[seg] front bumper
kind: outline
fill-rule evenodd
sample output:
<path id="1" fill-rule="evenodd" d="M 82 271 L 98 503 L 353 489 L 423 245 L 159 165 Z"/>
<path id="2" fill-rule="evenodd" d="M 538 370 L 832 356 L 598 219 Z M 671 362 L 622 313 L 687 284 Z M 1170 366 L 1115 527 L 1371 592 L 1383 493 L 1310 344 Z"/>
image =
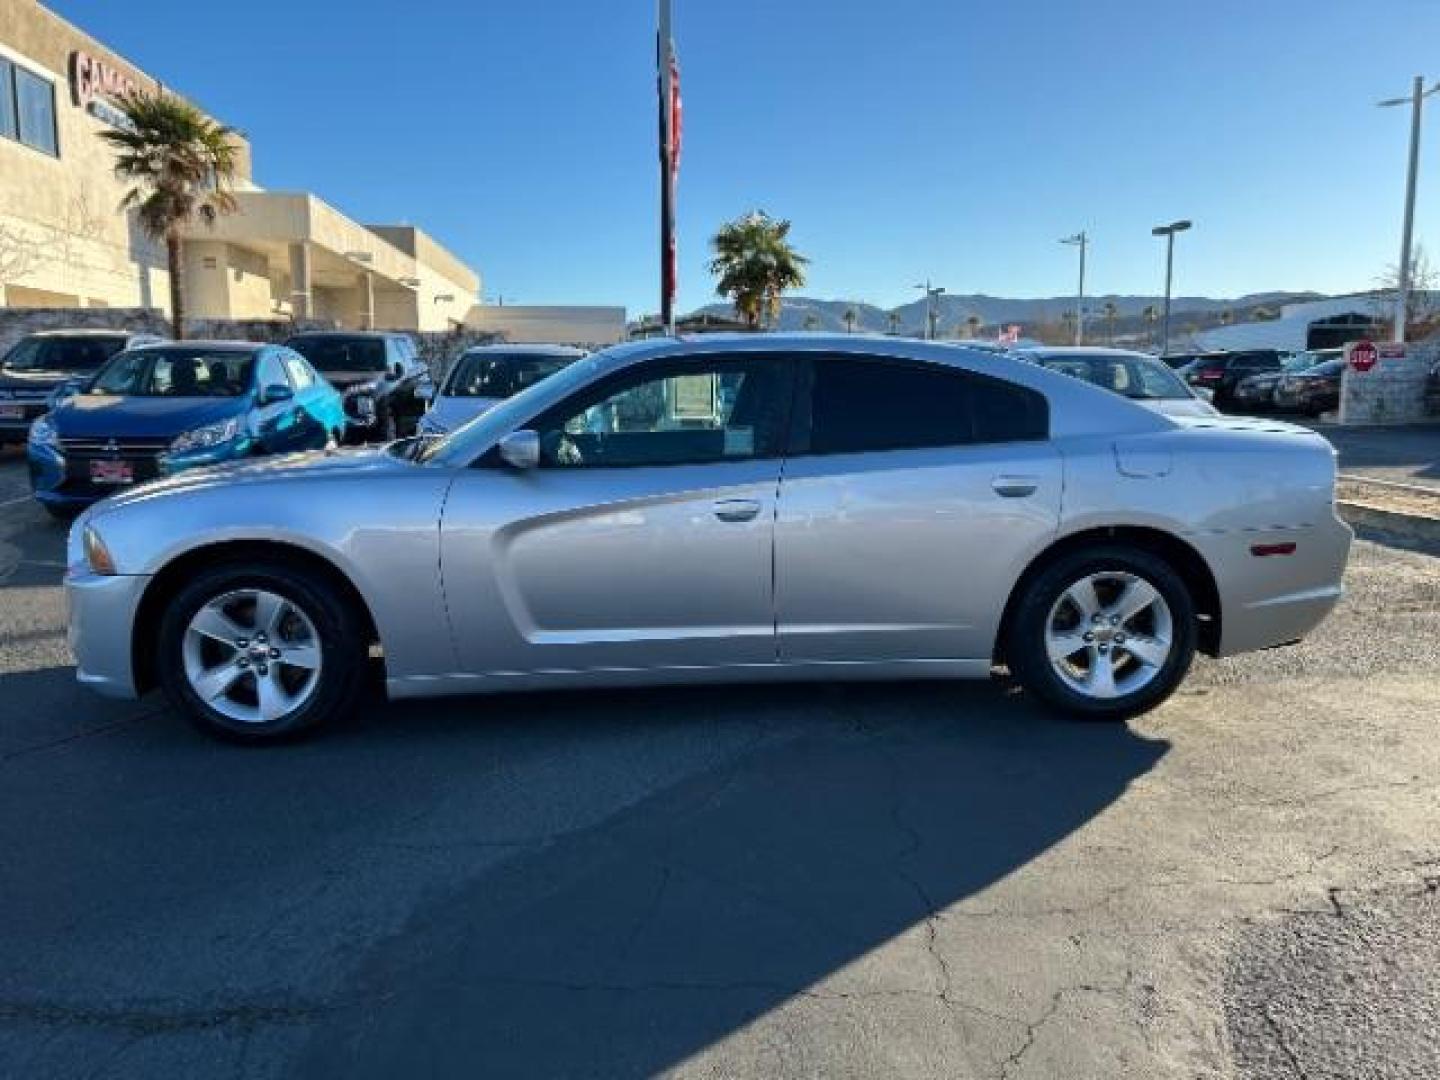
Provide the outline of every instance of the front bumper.
<path id="1" fill-rule="evenodd" d="M 83 509 L 118 491 L 130 490 L 148 480 L 158 479 L 187 470 L 231 462 L 248 456 L 253 445 L 248 437 L 242 437 L 225 444 L 179 454 L 165 454 L 145 459 L 137 458 L 137 478 L 134 484 L 116 485 L 98 485 L 71 474 L 64 455 L 58 447 L 27 443 L 27 459 L 33 496 L 43 504 L 64 509 Z M 121 451 L 116 457 L 128 458 L 132 457 Z"/>
<path id="2" fill-rule="evenodd" d="M 67 641 L 77 663 L 76 681 L 104 696 L 121 699 L 134 699 L 138 697 L 133 660 L 134 619 L 142 596 L 151 579 L 149 575 L 97 575 L 84 568 L 76 568 L 66 574 L 65 591 L 69 615 Z"/>

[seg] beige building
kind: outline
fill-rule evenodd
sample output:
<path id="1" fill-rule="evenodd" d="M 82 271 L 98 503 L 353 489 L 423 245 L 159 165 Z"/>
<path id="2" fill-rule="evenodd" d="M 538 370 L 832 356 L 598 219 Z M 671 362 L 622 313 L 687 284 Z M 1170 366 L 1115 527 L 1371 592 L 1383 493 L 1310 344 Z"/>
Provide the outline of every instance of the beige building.
<path id="1" fill-rule="evenodd" d="M 507 341 L 515 343 L 566 343 L 590 345 L 614 344 L 626 338 L 626 308 L 618 306 L 560 306 L 486 305 L 473 307 L 464 321 L 469 328 L 502 334 Z"/>
<path id="2" fill-rule="evenodd" d="M 0 307 L 169 307 L 169 280 L 163 251 L 116 209 L 127 187 L 113 176 L 111 150 L 96 134 L 121 120 L 112 102 L 131 88 L 157 89 L 157 81 L 34 0 L 0 0 Z M 238 212 L 221 218 L 213 229 L 198 225 L 186 235 L 184 269 L 187 304 L 191 317 L 214 319 L 312 318 L 333 321 L 344 327 L 429 331 L 461 327 L 482 290 L 479 275 L 425 233 L 411 226 L 362 226 L 311 193 L 266 192 L 252 180 L 250 143 L 237 137 L 240 150 L 237 189 Z"/>

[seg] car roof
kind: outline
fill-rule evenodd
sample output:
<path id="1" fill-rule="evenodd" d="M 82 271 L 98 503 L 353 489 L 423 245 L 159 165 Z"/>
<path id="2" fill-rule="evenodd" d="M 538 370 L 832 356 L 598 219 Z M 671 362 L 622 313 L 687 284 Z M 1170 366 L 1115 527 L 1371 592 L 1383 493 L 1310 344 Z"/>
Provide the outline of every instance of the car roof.
<path id="1" fill-rule="evenodd" d="M 588 355 L 587 351 L 578 347 L 556 344 L 528 343 L 526 344 L 498 344 L 471 346 L 463 350 L 462 355 L 483 354 L 529 355 L 546 356 L 582 357 Z"/>
<path id="2" fill-rule="evenodd" d="M 399 332 L 383 331 L 366 331 L 325 330 L 321 331 L 302 331 L 289 335 L 286 340 L 329 338 L 371 339 L 380 340 L 410 337 L 410 335 Z"/>
<path id="3" fill-rule="evenodd" d="M 59 337 L 82 338 L 119 337 L 126 338 L 140 336 L 155 336 L 147 331 L 134 331 L 123 329 L 89 328 L 78 328 L 74 329 L 56 329 L 36 331 L 25 336 L 32 337 L 55 338 Z"/>
<path id="4" fill-rule="evenodd" d="M 1152 354 L 1131 350 L 1080 345 L 1082 346 L 1033 346 L 1012 350 L 1020 356 L 1061 359 L 1068 357 L 1115 357 L 1159 362 L 1159 358 Z"/>
<path id="5" fill-rule="evenodd" d="M 237 340 L 207 339 L 188 339 L 181 341 L 162 340 L 140 346 L 147 350 L 177 349 L 182 350 L 194 348 L 215 352 L 257 352 L 264 349 L 280 347 L 272 343 Z"/>

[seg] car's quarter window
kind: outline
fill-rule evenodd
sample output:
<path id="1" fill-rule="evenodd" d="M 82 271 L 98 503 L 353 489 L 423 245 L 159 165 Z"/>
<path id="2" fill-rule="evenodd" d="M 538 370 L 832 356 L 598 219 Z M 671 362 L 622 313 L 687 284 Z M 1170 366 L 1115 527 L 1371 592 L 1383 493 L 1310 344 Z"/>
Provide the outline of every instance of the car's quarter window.
<path id="1" fill-rule="evenodd" d="M 797 434 L 797 451 L 812 454 L 860 453 L 1001 442 L 1044 440 L 1048 435 L 1048 408 L 1044 395 L 1019 385 L 943 365 L 878 357 L 818 356 L 810 366 L 808 405 L 808 438 L 804 429 Z"/>
<path id="2" fill-rule="evenodd" d="M 556 468 L 601 468 L 695 464 L 773 457 L 780 453 L 790 411 L 790 366 L 784 359 L 764 356 L 702 358 L 683 362 L 652 362 L 601 381 L 541 415 L 533 424 L 540 436 L 542 466 Z"/>
<path id="3" fill-rule="evenodd" d="M 283 354 L 282 359 L 293 386 L 298 390 L 307 388 L 314 384 L 315 379 L 307 365 L 297 354 Z"/>

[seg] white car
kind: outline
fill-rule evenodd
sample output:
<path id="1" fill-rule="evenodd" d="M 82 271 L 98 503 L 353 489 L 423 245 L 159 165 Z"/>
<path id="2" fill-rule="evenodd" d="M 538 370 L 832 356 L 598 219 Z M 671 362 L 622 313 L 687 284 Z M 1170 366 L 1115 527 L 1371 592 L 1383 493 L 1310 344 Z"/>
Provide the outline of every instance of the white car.
<path id="1" fill-rule="evenodd" d="M 586 356 L 586 350 L 562 345 L 537 344 L 533 345 L 501 345 L 474 347 L 463 352 L 442 381 L 419 425 L 418 432 L 423 435 L 444 435 L 482 414 L 501 402 Z"/>
<path id="2" fill-rule="evenodd" d="M 1130 399 L 1143 407 L 1164 415 L 1182 417 L 1213 417 L 1221 415 L 1207 397 L 1203 397 L 1162 361 L 1145 353 L 1099 347 L 1076 346 L 1033 348 L 1015 351 L 1014 355 L 1047 368 L 1091 383 Z"/>

